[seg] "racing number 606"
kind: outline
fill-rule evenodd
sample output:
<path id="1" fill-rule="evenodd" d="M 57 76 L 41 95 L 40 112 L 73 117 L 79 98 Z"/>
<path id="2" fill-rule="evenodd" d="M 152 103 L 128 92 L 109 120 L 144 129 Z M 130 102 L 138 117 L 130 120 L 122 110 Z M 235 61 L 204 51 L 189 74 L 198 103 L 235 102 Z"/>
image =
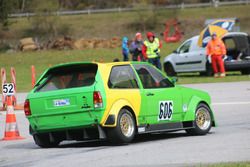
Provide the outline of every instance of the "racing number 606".
<path id="1" fill-rule="evenodd" d="M 160 101 L 159 106 L 159 111 L 158 120 L 170 120 L 172 119 L 173 109 L 173 101 Z"/>

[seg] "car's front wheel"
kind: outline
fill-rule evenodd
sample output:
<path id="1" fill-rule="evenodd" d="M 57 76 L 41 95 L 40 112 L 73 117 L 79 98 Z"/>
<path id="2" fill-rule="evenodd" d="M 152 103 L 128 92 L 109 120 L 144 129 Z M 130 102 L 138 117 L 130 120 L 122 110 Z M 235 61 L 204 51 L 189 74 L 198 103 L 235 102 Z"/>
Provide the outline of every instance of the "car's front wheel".
<path id="1" fill-rule="evenodd" d="M 243 69 L 245 70 L 241 70 L 242 75 L 246 75 L 250 74 L 250 69 Z"/>
<path id="2" fill-rule="evenodd" d="M 121 109 L 118 115 L 116 127 L 112 128 L 108 128 L 107 131 L 108 139 L 113 143 L 128 143 L 132 141 L 135 135 L 136 131 L 136 125 L 134 117 L 131 112 L 126 109 Z"/>
<path id="3" fill-rule="evenodd" d="M 190 129 L 186 129 L 186 131 L 188 134 L 195 135 L 203 135 L 207 134 L 210 130 L 212 125 L 212 117 L 211 112 L 208 106 L 204 104 L 200 103 L 202 104 L 199 104 L 196 110 L 195 114 L 194 127 Z"/>
<path id="4" fill-rule="evenodd" d="M 164 69 L 167 75 L 170 76 L 176 76 L 176 73 L 171 63 L 165 63 L 164 65 Z"/>

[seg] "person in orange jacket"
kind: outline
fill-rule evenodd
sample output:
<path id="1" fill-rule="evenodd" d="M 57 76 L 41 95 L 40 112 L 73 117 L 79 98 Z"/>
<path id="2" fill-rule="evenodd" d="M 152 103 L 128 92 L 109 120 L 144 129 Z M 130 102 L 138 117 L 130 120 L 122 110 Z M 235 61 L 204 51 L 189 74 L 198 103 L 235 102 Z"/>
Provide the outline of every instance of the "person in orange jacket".
<path id="1" fill-rule="evenodd" d="M 162 69 L 160 59 L 160 49 L 162 46 L 162 45 L 161 41 L 157 38 L 155 37 L 154 33 L 150 32 L 147 32 L 147 39 L 148 40 L 144 41 L 142 49 L 142 53 L 145 60 L 149 60 L 147 61 L 152 64 L 157 67 L 157 68 L 161 70 Z"/>
<path id="2" fill-rule="evenodd" d="M 223 58 L 226 54 L 226 48 L 222 40 L 218 38 L 216 33 L 213 33 L 211 37 L 213 37 L 212 38 L 207 45 L 206 50 L 208 58 L 209 59 L 212 61 L 212 66 L 214 73 L 214 77 L 224 77 L 226 76 L 225 71 L 224 62 Z"/>

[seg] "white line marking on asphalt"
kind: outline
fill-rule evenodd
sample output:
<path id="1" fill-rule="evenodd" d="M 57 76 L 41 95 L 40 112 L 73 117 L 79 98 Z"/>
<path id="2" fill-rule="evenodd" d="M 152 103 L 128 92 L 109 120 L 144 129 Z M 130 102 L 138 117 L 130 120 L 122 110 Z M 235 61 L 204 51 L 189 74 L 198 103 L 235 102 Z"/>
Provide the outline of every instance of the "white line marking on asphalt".
<path id="1" fill-rule="evenodd" d="M 212 105 L 239 105 L 250 104 L 250 100 L 249 102 L 224 102 L 212 103 Z"/>

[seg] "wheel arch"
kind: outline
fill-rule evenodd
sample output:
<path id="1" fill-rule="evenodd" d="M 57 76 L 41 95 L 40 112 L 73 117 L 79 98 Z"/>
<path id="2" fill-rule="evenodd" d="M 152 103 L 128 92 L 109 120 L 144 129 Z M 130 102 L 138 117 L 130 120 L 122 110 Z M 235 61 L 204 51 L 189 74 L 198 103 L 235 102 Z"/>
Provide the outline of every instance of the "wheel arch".
<path id="1" fill-rule="evenodd" d="M 133 116 L 135 120 L 136 125 L 138 125 L 137 122 L 137 118 L 133 109 L 129 106 L 124 106 L 120 109 L 127 109 Z"/>
<path id="2" fill-rule="evenodd" d="M 188 103 L 188 108 L 186 114 L 184 118 L 184 121 L 194 121 L 195 119 L 195 114 L 197 107 L 201 104 L 205 104 L 209 109 L 209 111 L 212 117 L 212 126 L 216 126 L 216 124 L 213 112 L 212 113 L 211 105 L 210 107 L 209 103 L 197 96 L 196 96 L 192 97 L 192 98 L 189 104 Z"/>
<path id="3" fill-rule="evenodd" d="M 202 102 L 201 100 L 197 106 L 198 108 L 198 105 L 202 104 L 206 105 L 209 109 L 209 111 L 212 117 L 212 126 L 216 127 L 214 126 L 216 126 L 215 118 L 211 107 L 206 101 L 202 100 Z"/>
<path id="4" fill-rule="evenodd" d="M 135 111 L 134 107 L 127 101 L 123 99 L 116 101 L 112 106 L 107 115 L 106 118 L 105 118 L 101 121 L 102 123 L 100 124 L 104 127 L 115 127 L 117 124 L 117 120 L 119 112 L 123 109 L 127 109 L 133 116 L 135 120 L 136 126 L 138 125 L 137 117 Z M 115 120 L 111 120 L 114 121 L 110 123 L 108 122 L 110 118 Z"/>
<path id="5" fill-rule="evenodd" d="M 168 60 L 169 61 L 164 62 L 163 67 L 164 65 L 164 70 L 166 73 L 166 65 L 169 64 L 172 66 L 175 71 L 176 71 L 175 67 L 173 62 Z"/>
<path id="6" fill-rule="evenodd" d="M 167 61 L 165 62 L 164 62 L 163 66 L 165 74 L 171 76 L 176 76 L 177 74 L 176 67 L 172 61 Z M 173 74 L 171 74 L 169 75 L 167 71 L 167 66 L 171 66 L 173 70 Z"/>

